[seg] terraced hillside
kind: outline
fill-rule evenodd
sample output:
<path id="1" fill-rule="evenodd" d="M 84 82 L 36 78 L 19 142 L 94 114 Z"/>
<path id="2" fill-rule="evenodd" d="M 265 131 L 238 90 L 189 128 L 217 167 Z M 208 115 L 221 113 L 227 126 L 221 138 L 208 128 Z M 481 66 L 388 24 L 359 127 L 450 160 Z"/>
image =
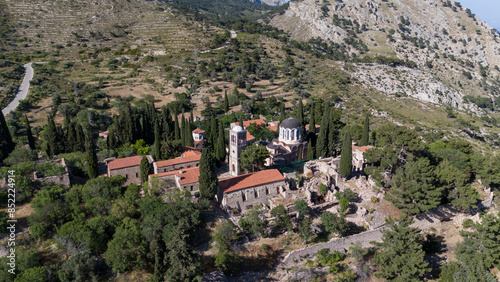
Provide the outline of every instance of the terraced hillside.
<path id="1" fill-rule="evenodd" d="M 32 52 L 41 52 L 77 55 L 85 55 L 88 48 L 111 48 L 122 45 L 134 46 L 140 49 L 142 54 L 162 54 L 176 52 L 186 48 L 192 51 L 194 44 L 203 49 L 207 44 L 210 37 L 199 27 L 178 14 L 174 14 L 168 6 L 155 2 L 101 0 L 97 1 L 64 1 L 60 0 L 50 1 L 31 0 L 23 1 L 5 0 L 8 10 L 16 24 L 19 50 L 25 53 Z"/>

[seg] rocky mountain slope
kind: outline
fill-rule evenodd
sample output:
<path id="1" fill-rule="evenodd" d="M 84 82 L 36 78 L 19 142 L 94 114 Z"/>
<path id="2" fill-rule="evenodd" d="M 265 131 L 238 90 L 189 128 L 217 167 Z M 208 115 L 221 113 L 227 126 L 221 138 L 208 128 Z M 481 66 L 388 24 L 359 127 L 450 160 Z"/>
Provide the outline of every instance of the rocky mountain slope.
<path id="1" fill-rule="evenodd" d="M 327 1 L 302 0 L 290 2 L 285 11 L 268 19 L 269 24 L 291 33 L 294 38 L 304 40 L 318 37 L 337 44 L 344 45 L 352 57 L 375 56 L 396 57 L 403 60 L 410 60 L 416 63 L 416 68 L 408 69 L 400 79 L 404 80 L 411 95 L 423 101 L 430 101 L 453 106 L 464 109 L 472 109 L 466 102 L 470 99 L 462 99 L 467 95 L 487 97 L 494 103 L 500 101 L 500 68 L 500 35 L 457 2 L 438 0 L 361 0 Z M 389 94 L 395 92 L 389 90 L 398 80 L 366 79 L 374 69 L 361 67 L 351 68 L 351 74 L 368 86 L 376 88 Z M 421 85 L 439 83 L 439 89 Z M 450 95 L 443 94 L 449 98 L 439 97 L 442 93 L 455 93 Z"/>
<path id="2" fill-rule="evenodd" d="M 262 4 L 266 4 L 270 6 L 280 6 L 286 3 L 284 0 L 249 0 L 252 2 Z"/>

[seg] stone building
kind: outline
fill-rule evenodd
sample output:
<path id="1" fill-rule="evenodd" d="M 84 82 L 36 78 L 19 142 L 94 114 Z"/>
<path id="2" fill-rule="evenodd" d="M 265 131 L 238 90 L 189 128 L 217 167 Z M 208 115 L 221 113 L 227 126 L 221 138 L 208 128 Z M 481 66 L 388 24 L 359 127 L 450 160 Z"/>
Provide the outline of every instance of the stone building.
<path id="1" fill-rule="evenodd" d="M 352 149 L 352 168 L 353 172 L 358 172 L 363 171 L 366 165 L 366 160 L 364 157 L 364 153 L 368 150 L 373 148 L 373 146 L 368 146 L 358 147 L 356 143 L 353 142 Z"/>
<path id="2" fill-rule="evenodd" d="M 183 169 L 155 174 L 149 175 L 149 180 L 156 176 L 165 184 L 165 188 L 168 190 L 175 188 L 182 189 L 186 189 L 195 197 L 199 197 L 199 167 L 193 167 L 191 168 Z"/>
<path id="3" fill-rule="evenodd" d="M 241 172 L 240 164 L 240 160 L 241 152 L 246 148 L 247 144 L 247 131 L 240 126 L 236 126 L 231 128 L 229 132 L 229 167 L 231 175 L 236 176 L 240 174 Z"/>
<path id="4" fill-rule="evenodd" d="M 276 169 L 269 169 L 271 170 L 266 170 L 219 180 L 219 186 L 217 195 L 217 199 L 223 208 L 234 209 L 241 211 L 250 209 L 256 205 L 263 205 L 269 207 L 269 200 L 283 192 L 285 188 L 285 177 Z"/>
<path id="5" fill-rule="evenodd" d="M 203 144 L 205 140 L 205 131 L 199 128 L 196 129 L 192 131 L 192 135 L 194 142 L 194 146 L 197 150 L 201 150 L 203 148 Z"/>
<path id="6" fill-rule="evenodd" d="M 299 160 L 299 154 L 303 160 L 307 158 L 307 141 L 302 140 L 301 124 L 296 118 L 288 118 L 279 124 L 279 138 L 274 140 L 269 144 L 266 147 L 270 153 L 270 157 L 266 159 L 266 166 L 289 164 L 295 161 Z"/>
<path id="7" fill-rule="evenodd" d="M 140 164 L 142 157 L 140 156 L 133 156 L 131 157 L 121 158 L 112 160 L 108 162 L 107 167 L 107 174 L 109 178 L 116 175 L 120 175 L 124 176 L 127 180 L 125 186 L 132 183 L 140 185 L 141 184 L 140 175 Z M 154 161 L 151 155 L 146 156 L 150 165 Z"/>
<path id="8" fill-rule="evenodd" d="M 154 174 L 158 174 L 164 172 L 166 172 L 199 166 L 199 161 L 201 157 L 201 152 L 195 148 L 191 147 L 186 147 L 183 151 L 181 157 L 176 158 L 168 160 L 153 162 L 153 168 Z"/>

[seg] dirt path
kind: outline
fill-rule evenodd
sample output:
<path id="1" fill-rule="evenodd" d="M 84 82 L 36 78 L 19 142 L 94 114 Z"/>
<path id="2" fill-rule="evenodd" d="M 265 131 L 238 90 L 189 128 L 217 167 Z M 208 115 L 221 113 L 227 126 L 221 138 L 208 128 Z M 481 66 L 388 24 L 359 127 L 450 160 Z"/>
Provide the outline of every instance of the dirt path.
<path id="1" fill-rule="evenodd" d="M 34 73 L 34 71 L 32 67 L 32 63 L 28 63 L 23 66 L 26 70 L 26 72 L 24 78 L 20 86 L 17 94 L 13 101 L 5 107 L 2 111 L 5 117 L 7 115 L 12 111 L 15 110 L 18 106 L 20 101 L 25 99 L 27 97 L 30 85 L 30 81 L 32 80 Z"/>

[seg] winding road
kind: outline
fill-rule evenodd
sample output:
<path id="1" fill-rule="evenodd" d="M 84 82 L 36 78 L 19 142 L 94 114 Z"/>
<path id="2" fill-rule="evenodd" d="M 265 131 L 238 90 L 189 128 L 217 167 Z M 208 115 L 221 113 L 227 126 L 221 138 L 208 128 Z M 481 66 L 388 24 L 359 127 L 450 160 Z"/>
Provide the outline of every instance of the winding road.
<path id="1" fill-rule="evenodd" d="M 3 109 L 2 110 L 3 115 L 5 116 L 7 115 L 18 107 L 20 101 L 25 99 L 27 97 L 30 85 L 30 81 L 32 80 L 34 73 L 34 71 L 32 67 L 32 63 L 28 63 L 23 66 L 25 67 L 26 71 L 24 78 L 19 88 L 16 96 L 13 101 L 9 104 Z"/>

